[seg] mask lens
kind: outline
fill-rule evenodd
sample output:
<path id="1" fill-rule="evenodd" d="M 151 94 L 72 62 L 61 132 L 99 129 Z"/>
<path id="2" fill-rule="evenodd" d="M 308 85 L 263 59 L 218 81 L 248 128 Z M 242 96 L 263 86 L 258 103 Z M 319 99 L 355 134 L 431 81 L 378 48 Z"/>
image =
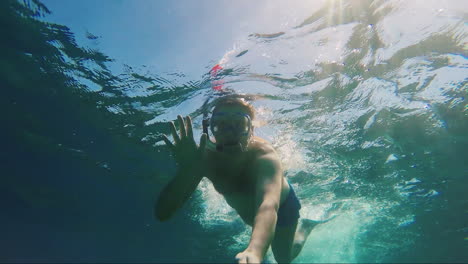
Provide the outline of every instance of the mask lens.
<path id="1" fill-rule="evenodd" d="M 249 120 L 246 115 L 238 114 L 233 115 L 216 115 L 212 117 L 211 122 L 212 129 L 213 133 L 226 133 L 230 131 L 236 134 L 240 134 L 245 133 L 249 131 Z"/>

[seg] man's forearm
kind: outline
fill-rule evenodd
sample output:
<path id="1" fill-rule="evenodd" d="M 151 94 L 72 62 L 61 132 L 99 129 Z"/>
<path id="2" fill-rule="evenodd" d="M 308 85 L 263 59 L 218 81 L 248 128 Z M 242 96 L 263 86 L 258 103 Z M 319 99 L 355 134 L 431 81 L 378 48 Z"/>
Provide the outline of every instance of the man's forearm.
<path id="1" fill-rule="evenodd" d="M 159 220 L 164 221 L 171 217 L 174 212 L 181 207 L 190 196 L 196 188 L 203 176 L 203 171 L 199 168 L 193 168 L 183 167 L 177 170 L 176 175 L 167 185 L 162 191 L 155 206 L 156 216 Z"/>
<path id="2" fill-rule="evenodd" d="M 274 236 L 275 228 L 277 220 L 277 206 L 269 204 L 262 204 L 258 209 L 257 214 L 254 221 L 253 229 L 250 242 L 248 248 L 257 254 L 262 258 L 264 257 L 269 247 Z"/>

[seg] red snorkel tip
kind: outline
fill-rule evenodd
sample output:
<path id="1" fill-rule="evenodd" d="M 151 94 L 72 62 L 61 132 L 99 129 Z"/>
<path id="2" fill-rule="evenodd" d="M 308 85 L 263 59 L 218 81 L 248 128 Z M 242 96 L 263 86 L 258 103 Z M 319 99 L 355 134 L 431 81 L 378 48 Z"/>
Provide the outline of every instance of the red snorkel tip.
<path id="1" fill-rule="evenodd" d="M 218 64 L 216 64 L 210 71 L 210 73 L 212 77 L 216 77 L 216 76 L 220 70 L 221 71 L 224 68 Z"/>
<path id="2" fill-rule="evenodd" d="M 224 82 L 223 80 L 212 80 L 211 83 L 212 89 L 218 91 L 222 90 Z M 217 64 L 210 70 L 210 74 L 212 78 L 216 78 L 218 74 L 222 69 L 223 71 L 223 67 L 218 64 Z"/>

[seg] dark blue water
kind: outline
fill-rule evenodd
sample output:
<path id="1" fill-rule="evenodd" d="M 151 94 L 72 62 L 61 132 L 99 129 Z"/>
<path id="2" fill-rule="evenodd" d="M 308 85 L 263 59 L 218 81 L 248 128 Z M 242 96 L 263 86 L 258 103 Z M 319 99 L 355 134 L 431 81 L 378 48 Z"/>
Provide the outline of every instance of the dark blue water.
<path id="1" fill-rule="evenodd" d="M 467 262 L 467 187 L 468 107 L 467 10 L 463 1 L 432 2 L 366 1 L 329 1 L 307 19 L 286 31 L 276 34 L 249 34 L 219 61 L 223 69 L 216 78 L 222 81 L 223 90 L 249 95 L 257 111 L 256 134 L 271 141 L 281 155 L 288 179 L 295 187 L 303 205 L 302 216 L 313 219 L 336 216 L 333 220 L 316 228 L 296 261 L 301 263 L 320 262 Z M 169 132 L 167 122 L 180 114 L 193 116 L 196 136 L 200 136 L 203 104 L 222 94 L 212 89 L 213 80 L 208 73 L 198 79 L 181 82 L 157 72 L 149 73 L 128 66 L 123 73 L 114 73 L 108 68 L 118 63 L 101 52 L 77 45 L 73 33 L 65 26 L 46 22 L 49 9 L 38 1 L 0 1 L 0 61 L 2 165 L 4 170 L 1 177 L 0 262 L 228 262 L 248 244 L 249 230 L 205 180 L 180 213 L 167 223 L 158 223 L 153 216 L 153 204 L 159 192 L 176 170 L 173 159 L 157 139 L 159 134 Z M 268 253 L 267 260 L 273 262 L 272 254 Z"/>

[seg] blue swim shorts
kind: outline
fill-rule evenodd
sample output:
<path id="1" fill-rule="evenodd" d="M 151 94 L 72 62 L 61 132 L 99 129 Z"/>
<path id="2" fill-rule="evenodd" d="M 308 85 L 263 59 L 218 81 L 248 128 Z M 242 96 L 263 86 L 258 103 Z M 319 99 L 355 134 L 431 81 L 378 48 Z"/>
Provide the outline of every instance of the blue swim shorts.
<path id="1" fill-rule="evenodd" d="M 286 227 L 291 225 L 295 223 L 300 216 L 299 211 L 301 207 L 301 205 L 291 185 L 291 184 L 288 183 L 290 187 L 290 189 L 289 193 L 287 197 L 280 206 L 276 216 L 278 216 L 277 221 L 276 227 Z"/>

